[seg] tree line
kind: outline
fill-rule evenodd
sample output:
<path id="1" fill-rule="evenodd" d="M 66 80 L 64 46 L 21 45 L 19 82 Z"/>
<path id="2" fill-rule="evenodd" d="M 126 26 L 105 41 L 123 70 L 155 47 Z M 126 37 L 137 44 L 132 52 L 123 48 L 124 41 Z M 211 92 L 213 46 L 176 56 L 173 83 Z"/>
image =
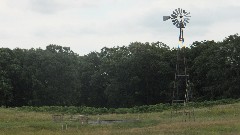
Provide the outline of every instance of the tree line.
<path id="1" fill-rule="evenodd" d="M 166 103 L 170 101 L 172 97 L 173 85 L 175 70 L 177 48 L 172 48 L 161 42 L 151 43 L 147 43 L 134 42 L 127 46 L 119 46 L 110 48 L 106 47 L 102 48 L 100 52 L 91 52 L 87 55 L 81 56 L 75 53 L 68 47 L 64 47 L 57 45 L 50 45 L 43 49 L 22 49 L 18 48 L 14 49 L 4 48 L 0 48 L 0 105 L 3 106 L 60 106 L 80 106 L 103 107 L 128 107 L 161 103 Z M 188 48 L 183 49 L 187 60 L 187 68 L 192 86 L 193 96 L 193 101 L 213 100 L 225 98 L 240 98 L 240 75 L 240 37 L 236 34 L 226 38 L 221 42 L 207 41 L 195 42 Z M 181 48 L 179 53 L 184 52 Z"/>

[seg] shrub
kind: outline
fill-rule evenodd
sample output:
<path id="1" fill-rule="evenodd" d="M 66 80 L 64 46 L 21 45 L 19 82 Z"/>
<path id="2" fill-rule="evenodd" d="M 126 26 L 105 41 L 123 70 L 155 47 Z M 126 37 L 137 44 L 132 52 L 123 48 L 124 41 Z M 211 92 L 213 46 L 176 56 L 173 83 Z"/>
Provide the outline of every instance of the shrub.
<path id="1" fill-rule="evenodd" d="M 169 104 L 165 104 L 159 103 L 161 104 L 151 105 L 135 106 L 131 108 L 108 108 L 110 109 L 103 107 L 105 108 L 98 108 L 82 106 L 78 107 L 72 106 L 66 107 L 68 106 L 43 106 L 41 107 L 25 106 L 17 108 L 17 109 L 25 111 L 46 112 L 56 113 L 75 114 L 80 114 L 91 115 L 102 114 L 115 113 L 119 114 L 134 113 L 139 113 L 158 112 L 162 112 L 162 111 L 170 109 L 172 107 L 176 107 L 180 108 L 184 106 L 182 105 L 178 105 L 172 106 Z M 197 108 L 202 107 L 210 107 L 215 105 L 228 104 L 235 103 L 240 101 L 240 99 L 222 99 L 220 100 L 213 101 L 193 102 L 189 102 L 188 105 L 189 107 L 193 107 Z"/>

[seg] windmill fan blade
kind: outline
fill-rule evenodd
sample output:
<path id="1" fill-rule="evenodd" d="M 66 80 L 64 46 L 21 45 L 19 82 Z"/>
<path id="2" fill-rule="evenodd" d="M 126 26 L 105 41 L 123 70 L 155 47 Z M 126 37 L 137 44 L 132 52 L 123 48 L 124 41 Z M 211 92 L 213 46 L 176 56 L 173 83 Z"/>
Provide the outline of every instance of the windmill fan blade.
<path id="1" fill-rule="evenodd" d="M 177 20 L 176 19 L 172 19 L 172 22 L 176 22 Z"/>
<path id="2" fill-rule="evenodd" d="M 175 9 L 176 13 L 179 14 L 177 9 Z"/>
<path id="3" fill-rule="evenodd" d="M 172 25 L 175 25 L 179 22 L 176 21 L 172 23 L 174 24 Z"/>
<path id="4" fill-rule="evenodd" d="M 184 18 L 184 22 L 188 22 L 189 23 L 188 21 L 191 19 L 188 18 Z"/>
<path id="5" fill-rule="evenodd" d="M 170 16 L 163 16 L 163 21 L 165 21 L 171 18 Z"/>
<path id="6" fill-rule="evenodd" d="M 174 22 L 173 25 L 176 25 L 177 23 L 178 22 Z"/>
<path id="7" fill-rule="evenodd" d="M 191 20 L 188 18 L 184 18 L 184 22 L 190 23 L 189 22 L 188 20 Z"/>
<path id="8" fill-rule="evenodd" d="M 184 14 L 187 13 L 184 9 L 183 12 Z"/>
<path id="9" fill-rule="evenodd" d="M 173 14 L 176 15 L 177 15 L 177 13 L 173 11 Z"/>
<path id="10" fill-rule="evenodd" d="M 189 12 L 187 13 L 185 13 L 185 15 L 189 15 L 191 13 Z"/>
<path id="11" fill-rule="evenodd" d="M 176 19 L 172 19 L 172 22 L 179 21 Z"/>
<path id="12" fill-rule="evenodd" d="M 180 10 L 180 8 L 178 8 L 179 13 L 181 13 Z"/>
<path id="13" fill-rule="evenodd" d="M 183 15 L 185 16 L 190 16 L 190 13 L 186 13 L 186 14 Z"/>
<path id="14" fill-rule="evenodd" d="M 173 18 L 177 18 L 177 15 L 171 14 L 172 19 Z"/>
<path id="15" fill-rule="evenodd" d="M 176 20 L 177 21 L 173 22 L 173 25 L 179 24 L 180 23 Z"/>
<path id="16" fill-rule="evenodd" d="M 180 28 L 180 24 L 178 22 L 176 25 L 177 28 Z"/>

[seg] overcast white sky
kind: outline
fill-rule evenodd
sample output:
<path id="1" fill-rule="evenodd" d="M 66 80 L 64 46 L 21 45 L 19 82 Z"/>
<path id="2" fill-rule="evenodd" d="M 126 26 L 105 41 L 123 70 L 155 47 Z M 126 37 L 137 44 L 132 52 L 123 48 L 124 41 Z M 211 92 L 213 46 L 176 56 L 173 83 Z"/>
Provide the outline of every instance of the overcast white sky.
<path id="1" fill-rule="evenodd" d="M 109 47 L 127 45 L 134 41 L 145 42 L 152 42 L 161 41 L 171 47 L 177 47 L 178 41 L 179 30 L 174 26 L 170 20 L 165 22 L 162 20 L 162 16 L 172 14 L 172 11 L 177 8 L 182 8 L 190 12 L 192 17 L 189 23 L 184 31 L 185 43 L 188 47 L 194 41 L 210 40 L 221 41 L 226 37 L 233 34 L 239 33 L 240 29 L 240 0 L 0 0 L 0 47 L 7 47 L 12 49 L 17 47 L 26 49 L 35 48 L 40 48 L 44 49 L 48 44 L 55 44 L 70 47 L 75 52 L 81 55 L 87 54 L 92 51 L 100 51 L 101 48 L 106 46 Z"/>

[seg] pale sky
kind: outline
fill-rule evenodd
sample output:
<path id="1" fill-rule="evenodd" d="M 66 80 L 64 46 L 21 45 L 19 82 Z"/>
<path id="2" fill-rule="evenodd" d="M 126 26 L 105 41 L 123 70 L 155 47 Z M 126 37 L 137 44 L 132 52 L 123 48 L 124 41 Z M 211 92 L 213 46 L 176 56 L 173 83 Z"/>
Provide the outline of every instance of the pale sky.
<path id="1" fill-rule="evenodd" d="M 177 47 L 178 42 L 179 30 L 172 24 L 171 20 L 163 21 L 161 16 L 171 15 L 173 10 L 177 8 L 181 8 L 191 13 L 191 18 L 190 22 L 184 30 L 185 45 L 189 46 L 192 42 L 197 41 L 210 40 L 221 41 L 226 37 L 233 34 L 239 33 L 240 29 L 240 0 L 0 0 L 0 47 L 7 47 L 13 49 L 18 47 L 26 49 L 35 48 L 40 48 L 44 49 L 48 44 L 53 44 L 70 47 L 76 53 L 80 55 L 88 54 L 92 51 L 100 51 L 101 48 L 128 45 L 132 42 L 138 41 L 141 42 L 155 42 L 159 41 L 164 43 L 171 47 Z"/>

